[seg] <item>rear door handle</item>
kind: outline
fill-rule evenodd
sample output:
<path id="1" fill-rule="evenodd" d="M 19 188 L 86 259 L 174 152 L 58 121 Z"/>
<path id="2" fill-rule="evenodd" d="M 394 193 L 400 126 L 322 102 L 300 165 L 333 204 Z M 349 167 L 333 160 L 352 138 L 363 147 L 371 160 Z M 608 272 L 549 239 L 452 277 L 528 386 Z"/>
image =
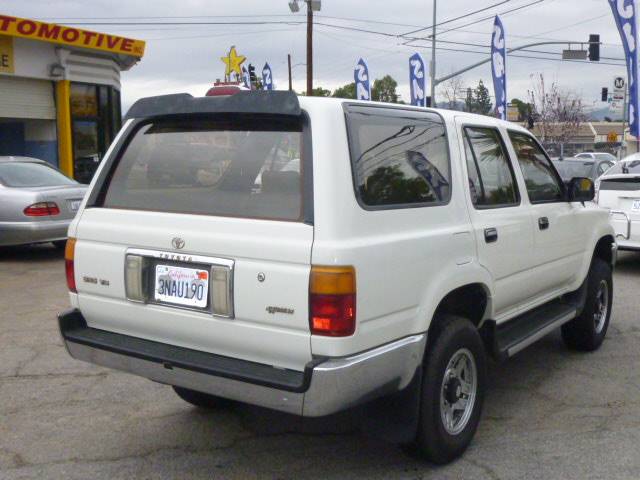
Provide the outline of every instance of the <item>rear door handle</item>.
<path id="1" fill-rule="evenodd" d="M 547 217 L 540 217 L 538 220 L 538 225 L 540 230 L 544 230 L 548 228 L 549 226 L 549 221 Z"/>
<path id="2" fill-rule="evenodd" d="M 498 234 L 497 229 L 492 227 L 493 228 L 486 228 L 484 231 L 485 242 L 487 243 L 491 243 L 496 242 L 498 238 Z"/>

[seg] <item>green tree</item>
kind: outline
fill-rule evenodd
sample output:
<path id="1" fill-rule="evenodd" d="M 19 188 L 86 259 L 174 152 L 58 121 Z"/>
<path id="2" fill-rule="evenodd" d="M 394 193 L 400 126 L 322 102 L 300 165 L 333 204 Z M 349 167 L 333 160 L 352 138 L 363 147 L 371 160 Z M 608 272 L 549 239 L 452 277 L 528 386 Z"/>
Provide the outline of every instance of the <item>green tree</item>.
<path id="1" fill-rule="evenodd" d="M 331 91 L 323 88 L 321 87 L 316 87 L 312 89 L 312 96 L 323 97 L 327 97 L 331 96 Z"/>
<path id="2" fill-rule="evenodd" d="M 477 87 L 472 90 L 471 88 L 467 89 L 467 96 L 465 102 L 466 111 L 473 113 L 476 113 L 484 115 L 488 115 L 492 110 L 492 102 L 488 90 L 484 85 L 482 80 L 480 80 Z"/>
<path id="3" fill-rule="evenodd" d="M 385 75 L 383 78 L 374 80 L 371 93 L 372 100 L 377 101 L 393 103 L 398 103 L 399 97 L 396 91 L 398 83 L 389 75 Z"/>
<path id="4" fill-rule="evenodd" d="M 355 85 L 355 81 L 338 88 L 333 92 L 332 97 L 341 98 L 354 99 L 356 98 Z"/>
<path id="5" fill-rule="evenodd" d="M 518 108 L 518 120 L 523 121 L 527 119 L 531 115 L 532 111 L 532 105 L 517 98 L 513 98 L 510 103 Z"/>

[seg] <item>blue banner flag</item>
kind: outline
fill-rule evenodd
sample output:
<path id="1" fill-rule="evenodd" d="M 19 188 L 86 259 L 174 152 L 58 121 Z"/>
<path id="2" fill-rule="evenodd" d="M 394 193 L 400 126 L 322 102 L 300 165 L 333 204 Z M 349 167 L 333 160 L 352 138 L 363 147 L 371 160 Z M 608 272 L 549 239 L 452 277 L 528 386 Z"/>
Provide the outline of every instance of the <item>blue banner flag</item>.
<path id="1" fill-rule="evenodd" d="M 426 105 L 426 97 L 425 93 L 426 89 L 426 72 L 424 60 L 419 53 L 414 53 L 409 59 L 409 73 L 410 89 L 411 105 L 425 107 Z"/>
<path id="2" fill-rule="evenodd" d="M 356 93 L 356 99 L 361 100 L 371 100 L 371 87 L 369 74 L 368 67 L 365 61 L 361 57 L 356 65 L 354 72 L 355 87 Z"/>
<path id="3" fill-rule="evenodd" d="M 262 70 L 263 89 L 266 90 L 273 90 L 274 88 L 271 68 L 268 63 L 265 63 L 265 64 Z"/>
<path id="4" fill-rule="evenodd" d="M 251 89 L 251 84 L 249 72 L 247 70 L 243 65 L 242 68 L 242 82 L 245 87 L 249 89 Z"/>
<path id="5" fill-rule="evenodd" d="M 637 33 L 636 13 L 637 3 L 633 0 L 608 0 L 622 41 L 624 49 L 627 69 L 629 94 L 628 98 L 629 125 L 631 136 L 640 137 L 640 116 L 638 88 L 637 79 L 638 70 Z"/>
<path id="6" fill-rule="evenodd" d="M 497 117 L 503 120 L 506 119 L 507 102 L 506 89 L 506 59 L 505 36 L 503 26 L 500 19 L 496 14 L 491 42 L 491 58 L 493 82 L 495 94 L 495 112 Z"/>

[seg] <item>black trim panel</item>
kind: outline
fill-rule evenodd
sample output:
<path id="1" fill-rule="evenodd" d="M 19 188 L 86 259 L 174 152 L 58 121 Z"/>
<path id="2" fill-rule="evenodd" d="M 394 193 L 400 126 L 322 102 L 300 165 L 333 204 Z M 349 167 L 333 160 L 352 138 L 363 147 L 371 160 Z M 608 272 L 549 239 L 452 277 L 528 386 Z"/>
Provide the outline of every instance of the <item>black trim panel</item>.
<path id="1" fill-rule="evenodd" d="M 134 103 L 125 116 L 125 121 L 132 118 L 146 118 L 158 116 L 193 114 L 227 113 L 242 114 L 260 114 L 285 115 L 299 117 L 301 113 L 299 102 L 296 94 L 291 91 L 241 91 L 231 96 L 195 97 L 185 93 L 142 98 Z"/>
<path id="2" fill-rule="evenodd" d="M 324 360 L 316 359 L 307 364 L 304 372 L 287 369 L 276 368 L 272 366 L 162 343 L 88 327 L 84 318 L 78 308 L 59 314 L 58 319 L 61 333 L 65 341 L 79 344 L 125 356 L 132 357 L 161 364 L 170 369 L 174 367 L 210 375 L 292 392 L 301 393 L 307 391 L 310 384 L 313 367 Z"/>

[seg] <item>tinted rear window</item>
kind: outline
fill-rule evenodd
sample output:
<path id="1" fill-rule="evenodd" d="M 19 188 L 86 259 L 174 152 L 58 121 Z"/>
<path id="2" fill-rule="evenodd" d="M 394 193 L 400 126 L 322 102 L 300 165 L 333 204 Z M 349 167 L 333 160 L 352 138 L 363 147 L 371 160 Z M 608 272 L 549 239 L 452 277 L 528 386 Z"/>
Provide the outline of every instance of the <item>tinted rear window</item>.
<path id="1" fill-rule="evenodd" d="M 50 187 L 76 184 L 77 182 L 67 177 L 55 169 L 44 164 L 26 162 L 0 163 L 0 183 L 6 186 L 11 187 L 25 188 L 32 187 Z"/>
<path id="2" fill-rule="evenodd" d="M 450 195 L 450 167 L 445 127 L 442 120 L 437 114 L 426 112 L 415 112 L 405 110 L 351 106 L 347 115 L 355 187 L 361 204 L 372 207 L 393 206 L 421 206 L 442 204 L 448 202 Z"/>
<path id="3" fill-rule="evenodd" d="M 107 188 L 103 203 L 105 207 L 169 212 L 284 220 L 302 220 L 302 173 L 304 161 L 301 157 L 302 131 L 301 121 L 271 119 L 267 121 L 249 120 L 231 121 L 182 120 L 174 122 L 162 121 L 146 124 L 138 129 L 119 160 Z"/>

